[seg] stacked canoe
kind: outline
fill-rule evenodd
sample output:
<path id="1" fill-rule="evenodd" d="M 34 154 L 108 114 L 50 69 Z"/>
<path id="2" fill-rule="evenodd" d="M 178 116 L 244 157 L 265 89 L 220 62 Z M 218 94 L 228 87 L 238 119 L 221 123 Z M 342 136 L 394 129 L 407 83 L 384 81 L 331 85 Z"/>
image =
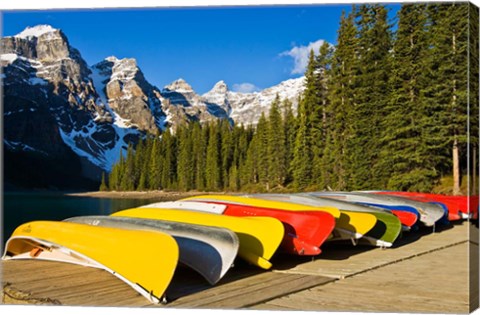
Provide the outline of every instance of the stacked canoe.
<path id="1" fill-rule="evenodd" d="M 362 191 L 358 192 L 316 192 L 293 194 L 215 195 L 203 195 L 172 202 L 162 202 L 116 212 L 109 216 L 83 216 L 70 218 L 60 222 L 48 221 L 34 221 L 19 225 L 6 244 L 3 259 L 27 259 L 50 260 L 77 264 L 106 270 L 125 282 L 153 303 L 166 302 L 165 293 L 179 264 L 186 266 L 196 271 L 211 285 L 215 285 L 229 270 L 237 258 L 261 269 L 272 268 L 271 258 L 278 252 L 286 255 L 317 256 L 322 253 L 324 244 L 352 243 L 385 248 L 392 247 L 405 231 L 409 233 L 423 227 L 432 227 L 449 224 L 453 220 L 478 219 L 478 197 L 457 197 L 429 194 L 381 191 Z"/>

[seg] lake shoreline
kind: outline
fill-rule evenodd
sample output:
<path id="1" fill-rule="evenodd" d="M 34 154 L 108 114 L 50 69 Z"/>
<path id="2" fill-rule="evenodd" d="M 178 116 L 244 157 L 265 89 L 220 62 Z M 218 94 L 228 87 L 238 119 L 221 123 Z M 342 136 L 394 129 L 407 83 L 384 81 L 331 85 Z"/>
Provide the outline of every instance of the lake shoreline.
<path id="1" fill-rule="evenodd" d="M 166 199 L 170 200 L 175 199 L 180 199 L 188 197 L 197 195 L 208 194 L 207 192 L 201 192 L 195 191 L 187 192 L 153 191 L 93 191 L 89 192 L 66 193 L 67 196 L 82 197 L 100 198 L 123 199 Z"/>

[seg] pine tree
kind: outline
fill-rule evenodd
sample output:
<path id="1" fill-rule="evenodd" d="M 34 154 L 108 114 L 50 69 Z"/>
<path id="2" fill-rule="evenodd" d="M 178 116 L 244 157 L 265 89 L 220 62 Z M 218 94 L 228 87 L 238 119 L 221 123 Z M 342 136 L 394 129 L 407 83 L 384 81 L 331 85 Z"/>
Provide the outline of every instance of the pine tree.
<path id="1" fill-rule="evenodd" d="M 151 176 L 149 166 L 150 168 L 150 163 L 151 153 L 153 146 L 154 139 L 155 139 L 159 136 L 154 136 L 148 135 L 146 138 L 144 147 L 143 152 L 143 156 L 144 156 L 140 171 L 141 173 L 140 177 L 143 178 L 138 182 L 143 181 L 144 181 L 142 190 L 147 190 L 151 189 L 149 184 Z M 140 187 L 140 182 L 139 185 Z"/>
<path id="2" fill-rule="evenodd" d="M 124 161 L 123 152 L 121 152 L 119 161 L 112 167 L 112 171 L 110 173 L 108 183 L 109 181 L 109 190 L 116 191 L 120 191 L 121 189 L 121 185 L 124 167 Z"/>
<path id="3" fill-rule="evenodd" d="M 469 92 L 469 122 L 470 130 L 469 134 L 470 138 L 470 156 L 471 182 L 469 195 L 473 195 L 478 191 L 479 167 L 478 155 L 479 151 L 479 119 L 480 115 L 479 108 L 479 94 L 480 90 L 479 83 L 479 20 L 479 8 L 470 3 L 469 6 L 469 50 Z"/>
<path id="4" fill-rule="evenodd" d="M 99 189 L 99 191 L 108 191 L 108 187 L 106 183 L 105 177 L 105 173 L 103 172 L 102 171 L 101 183 Z"/>
<path id="5" fill-rule="evenodd" d="M 145 191 L 147 188 L 147 181 L 146 174 L 142 172 L 140 175 L 139 181 L 136 190 L 139 191 Z"/>
<path id="6" fill-rule="evenodd" d="M 170 189 L 174 189 L 177 183 L 176 172 L 176 164 L 177 144 L 176 137 L 167 129 L 162 136 L 160 150 L 160 154 L 162 158 L 161 169 L 161 179 L 160 183 L 162 188 Z"/>
<path id="7" fill-rule="evenodd" d="M 135 145 L 134 156 L 134 167 L 133 171 L 134 183 L 134 188 L 135 186 L 138 191 L 138 187 L 140 184 L 140 178 L 142 173 L 143 165 L 145 161 L 145 145 L 144 140 L 140 140 L 136 146 Z M 145 189 L 145 182 L 143 187 L 142 190 Z"/>
<path id="8" fill-rule="evenodd" d="M 177 179 L 178 177 L 178 189 L 183 191 L 187 191 L 192 189 L 194 184 L 194 162 L 192 154 L 193 146 L 193 140 L 192 135 L 191 128 L 184 126 L 177 129 L 177 133 L 176 136 L 178 140 Z"/>
<path id="9" fill-rule="evenodd" d="M 202 128 L 200 124 L 195 122 L 193 125 L 192 137 L 193 139 L 193 145 L 192 154 L 194 158 L 194 174 L 195 172 L 194 184 L 194 188 L 201 191 L 205 189 L 205 179 L 206 157 L 206 152 L 208 133 L 208 128 L 206 127 Z"/>
<path id="10" fill-rule="evenodd" d="M 163 160 L 160 149 L 160 139 L 156 137 L 153 141 L 150 153 L 148 168 L 148 188 L 152 190 L 158 190 L 162 188 L 161 180 L 162 172 L 162 165 Z"/>
<path id="11" fill-rule="evenodd" d="M 224 187 L 227 187 L 229 183 L 229 171 L 232 165 L 234 149 L 233 136 L 230 124 L 228 120 L 221 120 L 219 123 L 220 127 L 221 149 L 221 166 L 220 170 L 222 179 L 222 183 Z"/>
<path id="12" fill-rule="evenodd" d="M 264 113 L 262 113 L 257 124 L 255 136 L 256 140 L 252 143 L 256 146 L 253 149 L 254 156 L 256 163 L 258 178 L 258 182 L 264 186 L 268 192 L 270 188 L 269 177 L 269 163 L 268 140 L 268 123 Z"/>
<path id="13" fill-rule="evenodd" d="M 387 189 L 397 190 L 430 191 L 439 174 L 436 170 L 436 162 L 429 146 L 431 135 L 426 130 L 425 126 L 432 118 L 426 110 L 428 103 L 432 101 L 425 97 L 425 91 L 430 83 L 426 75 L 429 44 L 426 31 L 427 19 L 426 4 L 404 4 L 398 14 L 399 22 L 396 39 L 393 50 L 394 56 L 392 66 L 391 81 L 392 94 L 387 105 L 387 112 L 382 129 L 385 130 L 383 139 L 379 139 L 383 145 L 379 166 L 390 171 Z"/>
<path id="14" fill-rule="evenodd" d="M 287 185 L 291 183 L 293 179 L 291 163 L 293 159 L 293 154 L 294 146 L 296 135 L 296 129 L 297 127 L 295 117 L 293 113 L 292 106 L 292 102 L 286 98 L 282 103 L 283 113 L 283 125 L 285 144 L 285 158 L 284 162 L 285 178 L 285 184 Z"/>
<path id="15" fill-rule="evenodd" d="M 286 179 L 286 149 L 285 132 L 283 128 L 284 126 L 280 110 L 280 98 L 277 93 L 276 97 L 272 103 L 269 111 L 268 124 L 266 132 L 267 134 L 267 146 L 268 168 L 268 182 L 270 187 L 283 186 Z"/>
<path id="16" fill-rule="evenodd" d="M 354 102 L 351 120 L 349 122 L 353 130 L 347 144 L 352 149 L 348 156 L 349 160 L 347 172 L 351 175 L 347 188 L 351 190 L 364 189 L 383 189 L 386 179 L 382 169 L 378 167 L 378 154 L 381 149 L 377 139 L 382 136 L 382 131 L 379 127 L 385 115 L 385 109 L 389 95 L 389 87 L 388 80 L 390 71 L 391 27 L 387 20 L 387 10 L 383 5 L 375 4 L 373 5 L 361 5 L 356 12 L 358 33 L 356 58 L 354 67 L 355 79 L 354 86 Z"/>
<path id="17" fill-rule="evenodd" d="M 298 189 L 304 189 L 312 183 L 312 163 L 314 156 L 312 149 L 314 149 L 313 141 L 312 137 L 316 137 L 318 133 L 313 129 L 318 127 L 318 121 L 315 110 L 316 106 L 320 103 L 316 92 L 317 88 L 317 81 L 315 76 L 316 72 L 316 64 L 313 51 L 310 51 L 308 67 L 305 74 L 306 80 L 305 84 L 306 88 L 302 98 L 298 106 L 298 116 L 297 114 L 298 128 L 294 146 L 292 163 L 294 186 Z"/>
<path id="18" fill-rule="evenodd" d="M 356 77 L 356 64 L 355 60 L 357 55 L 357 29 L 355 25 L 353 13 L 347 16 L 343 11 L 338 32 L 337 45 L 333 54 L 331 70 L 331 78 L 329 86 L 329 91 L 330 103 L 327 108 L 327 114 L 330 120 L 329 127 L 324 155 L 324 163 L 330 166 L 332 176 L 330 184 L 334 189 L 342 190 L 346 190 L 350 181 L 350 173 L 352 157 L 352 148 L 349 144 L 353 135 L 354 96 Z M 352 12 L 356 11 L 354 6 Z"/>
<path id="19" fill-rule="evenodd" d="M 327 184 L 329 175 L 332 172 L 329 169 L 329 165 L 325 163 L 325 158 L 324 156 L 327 138 L 328 128 L 330 123 L 328 113 L 330 98 L 328 86 L 331 66 L 332 50 L 330 46 L 326 41 L 320 48 L 318 56 L 316 58 L 316 71 L 315 75 L 316 85 L 317 103 L 313 109 L 312 115 L 314 116 L 312 140 L 312 149 L 313 159 L 312 176 L 313 184 L 320 188 L 324 188 Z"/>
<path id="20" fill-rule="evenodd" d="M 237 167 L 235 164 L 230 168 L 229 173 L 229 181 L 228 186 L 229 190 L 234 191 L 238 191 L 240 187 L 239 175 L 238 172 Z"/>
<path id="21" fill-rule="evenodd" d="M 120 189 L 123 191 L 133 191 L 135 188 L 134 168 L 135 168 L 134 160 L 134 156 L 133 145 L 130 143 L 127 150 L 127 154 L 122 172 L 122 178 L 120 184 Z"/>
<path id="22" fill-rule="evenodd" d="M 466 157 L 468 137 L 467 138 L 468 115 L 467 83 L 468 79 L 468 3 L 440 3 L 429 5 L 431 41 L 430 43 L 431 53 L 429 73 L 432 87 L 429 92 L 432 97 L 432 101 L 427 109 L 427 113 L 435 124 L 426 126 L 427 132 L 436 134 L 437 138 L 431 141 L 432 154 L 441 157 L 451 155 L 450 159 L 439 162 L 439 169 L 451 168 L 454 182 L 453 189 L 454 194 L 460 193 L 461 159 Z"/>
<path id="23" fill-rule="evenodd" d="M 250 149 L 251 144 L 254 132 L 252 125 L 245 128 L 242 126 L 243 131 L 238 138 L 238 154 L 237 152 L 238 160 L 238 168 L 240 184 L 240 187 L 244 187 L 254 182 L 254 176 L 253 171 L 254 167 L 253 165 L 254 163 L 252 155 L 252 149 Z"/>
<path id="24" fill-rule="evenodd" d="M 245 160 L 241 168 L 241 186 L 255 185 L 259 183 L 258 164 L 258 152 L 257 148 L 259 147 L 258 143 L 259 141 L 259 137 L 257 137 L 253 127 L 249 126 L 247 130 L 250 136 L 250 140 L 248 143 L 248 148 L 246 152 Z"/>
<path id="25" fill-rule="evenodd" d="M 206 170 L 205 168 L 206 189 L 210 191 L 218 191 L 221 186 L 221 178 L 220 167 L 221 163 L 220 150 L 220 142 L 218 129 L 219 129 L 217 124 L 212 124 L 209 128 L 209 133 L 207 149 L 206 154 Z"/>

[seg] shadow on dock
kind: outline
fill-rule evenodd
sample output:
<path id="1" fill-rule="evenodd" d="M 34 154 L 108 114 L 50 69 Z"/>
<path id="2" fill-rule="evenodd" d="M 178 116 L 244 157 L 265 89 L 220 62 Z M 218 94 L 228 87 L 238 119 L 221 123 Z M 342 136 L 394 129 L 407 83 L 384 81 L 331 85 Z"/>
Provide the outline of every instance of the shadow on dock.
<path id="1" fill-rule="evenodd" d="M 184 265 L 179 265 L 176 270 L 173 278 L 166 292 L 168 302 L 174 301 L 180 298 L 211 289 L 213 287 L 218 287 L 246 278 L 257 275 L 266 271 L 253 266 L 251 266 L 239 259 L 237 259 L 234 265 L 220 281 L 213 286 L 211 285 L 198 273 Z"/>

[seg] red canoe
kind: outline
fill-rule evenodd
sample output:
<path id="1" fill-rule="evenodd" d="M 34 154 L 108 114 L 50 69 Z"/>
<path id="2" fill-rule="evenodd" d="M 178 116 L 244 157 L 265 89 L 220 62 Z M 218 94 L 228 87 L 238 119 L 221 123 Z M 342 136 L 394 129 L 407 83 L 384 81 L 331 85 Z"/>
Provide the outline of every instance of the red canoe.
<path id="1" fill-rule="evenodd" d="M 400 208 L 395 208 L 393 207 L 388 209 L 400 220 L 401 224 L 409 228 L 411 228 L 418 220 L 418 215 L 412 212 L 410 212 Z"/>
<path id="2" fill-rule="evenodd" d="M 227 207 L 223 214 L 233 216 L 266 216 L 276 218 L 284 224 L 285 230 L 285 234 L 281 246 L 284 251 L 291 254 L 302 255 L 317 255 L 321 253 L 320 247 L 328 238 L 332 232 L 335 226 L 335 219 L 330 213 L 319 211 L 290 211 L 264 208 L 224 202 L 214 202 L 209 200 L 208 203 L 212 203 L 226 205 Z"/>
<path id="3" fill-rule="evenodd" d="M 382 191 L 378 191 L 377 194 L 383 194 L 401 196 L 420 201 L 427 202 L 439 202 L 444 204 L 448 209 L 449 215 L 448 217 L 449 221 L 461 220 L 467 218 L 478 219 L 479 196 L 450 196 L 437 194 L 421 193 L 412 192 Z"/>

